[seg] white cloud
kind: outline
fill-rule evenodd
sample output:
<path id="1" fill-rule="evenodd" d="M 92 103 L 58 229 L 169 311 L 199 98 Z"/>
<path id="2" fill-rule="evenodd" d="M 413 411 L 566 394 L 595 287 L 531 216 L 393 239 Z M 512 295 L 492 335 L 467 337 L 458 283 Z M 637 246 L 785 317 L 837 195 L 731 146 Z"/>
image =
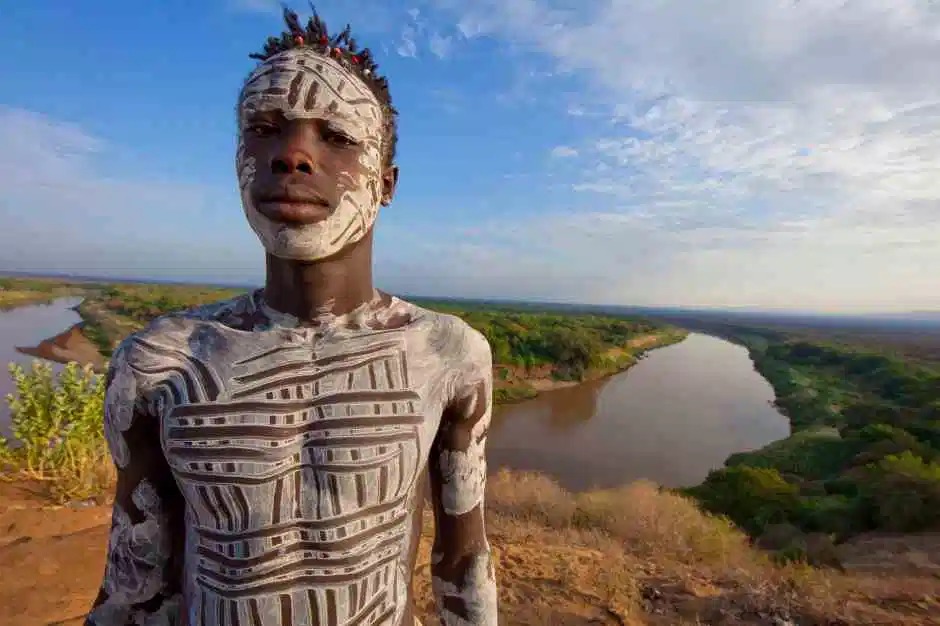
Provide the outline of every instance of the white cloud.
<path id="1" fill-rule="evenodd" d="M 623 248 L 658 246 L 587 297 L 592 300 L 634 301 L 641 299 L 709 304 L 742 302 L 795 308 L 940 307 L 935 268 L 940 267 L 940 4 L 914 0 L 779 0 L 745 3 L 734 0 L 578 3 L 567 0 L 482 0 L 471 5 L 442 0 L 436 3 L 454 10 L 459 29 L 466 37 L 494 36 L 552 58 L 557 70 L 584 80 L 583 103 L 570 104 L 567 112 L 588 123 L 606 109 L 580 153 L 585 167 L 571 188 L 586 194 L 583 204 L 566 212 L 563 245 L 572 250 L 572 262 L 587 276 L 601 261 L 616 263 Z M 535 254 L 540 231 L 517 242 L 517 255 Z M 598 247 L 596 224 L 603 222 L 608 251 Z M 637 271 L 647 283 L 628 275 Z"/>
<path id="2" fill-rule="evenodd" d="M 550 153 L 552 157 L 557 158 L 568 158 L 577 157 L 579 153 L 578 150 L 572 147 L 560 145 L 553 148 Z"/>
<path id="3" fill-rule="evenodd" d="M 397 53 L 401 56 L 408 58 L 415 58 L 417 55 L 417 45 L 415 41 L 416 34 L 416 29 L 411 26 L 405 26 L 402 31 L 399 43 L 396 48 Z"/>
<path id="4" fill-rule="evenodd" d="M 428 45 L 432 53 L 440 59 L 446 58 L 452 51 L 454 43 L 453 37 L 449 36 L 443 36 L 435 32 L 431 34 Z"/>

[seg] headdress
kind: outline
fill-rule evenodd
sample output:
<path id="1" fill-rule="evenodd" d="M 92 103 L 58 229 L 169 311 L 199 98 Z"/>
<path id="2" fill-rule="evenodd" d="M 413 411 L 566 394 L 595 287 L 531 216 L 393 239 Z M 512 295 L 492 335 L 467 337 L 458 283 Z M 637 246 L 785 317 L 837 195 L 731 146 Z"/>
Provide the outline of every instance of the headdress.
<path id="1" fill-rule="evenodd" d="M 310 4 L 312 15 L 304 28 L 295 12 L 283 5 L 284 18 L 288 28 L 280 37 L 269 37 L 262 53 L 253 53 L 249 57 L 263 61 L 288 50 L 304 48 L 333 59 L 357 75 L 378 94 L 388 90 L 387 79 L 377 74 L 377 66 L 368 47 L 359 51 L 356 41 L 351 35 L 351 27 L 347 24 L 344 30 L 332 36 L 329 34 L 326 23 L 317 13 L 314 5 Z"/>

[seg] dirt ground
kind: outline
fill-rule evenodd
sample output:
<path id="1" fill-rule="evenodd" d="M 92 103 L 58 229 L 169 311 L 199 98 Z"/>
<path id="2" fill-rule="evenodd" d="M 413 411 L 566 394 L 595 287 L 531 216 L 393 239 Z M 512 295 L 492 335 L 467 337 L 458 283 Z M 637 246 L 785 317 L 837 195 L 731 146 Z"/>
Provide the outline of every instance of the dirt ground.
<path id="1" fill-rule="evenodd" d="M 862 563 L 848 574 L 772 565 L 752 548 L 738 532 L 697 512 L 690 503 L 641 483 L 613 491 L 574 497 L 544 478 L 504 472 L 490 480 L 487 530 L 495 555 L 500 596 L 500 624 L 576 626 L 592 624 L 668 626 L 690 624 L 787 626 L 809 624 L 828 625 L 877 624 L 906 626 L 940 624 L 940 578 L 933 569 L 892 569 L 875 562 L 876 574 Z M 79 625 L 100 584 L 110 513 L 108 505 L 88 503 L 59 507 L 47 505 L 30 485 L 0 482 L 0 625 Z M 432 519 L 427 513 L 415 580 L 416 603 L 427 625 L 435 623 L 429 573 Z M 922 553 L 937 549 L 940 539 L 926 537 L 905 543 L 907 548 Z M 870 538 L 861 553 L 879 550 Z"/>

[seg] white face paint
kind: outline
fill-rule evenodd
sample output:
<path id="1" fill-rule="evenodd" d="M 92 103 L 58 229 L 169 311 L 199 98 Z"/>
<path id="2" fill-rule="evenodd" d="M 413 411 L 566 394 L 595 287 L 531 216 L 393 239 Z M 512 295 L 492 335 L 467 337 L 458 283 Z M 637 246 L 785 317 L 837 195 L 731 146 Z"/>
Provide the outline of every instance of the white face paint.
<path id="1" fill-rule="evenodd" d="M 364 237 L 374 224 L 382 198 L 382 170 L 384 113 L 374 94 L 361 79 L 338 62 L 308 49 L 301 48 L 280 53 L 261 64 L 246 81 L 239 110 L 239 141 L 236 165 L 244 210 L 250 225 L 270 254 L 287 259 L 313 261 L 330 256 Z M 364 148 L 359 160 L 360 172 L 340 173 L 348 178 L 345 192 L 329 217 L 317 223 L 305 225 L 287 225 L 270 220 L 254 206 L 249 193 L 258 168 L 271 165 L 255 163 L 255 158 L 246 154 L 243 137 L 245 120 L 251 112 L 278 111 L 289 119 L 327 119 Z"/>

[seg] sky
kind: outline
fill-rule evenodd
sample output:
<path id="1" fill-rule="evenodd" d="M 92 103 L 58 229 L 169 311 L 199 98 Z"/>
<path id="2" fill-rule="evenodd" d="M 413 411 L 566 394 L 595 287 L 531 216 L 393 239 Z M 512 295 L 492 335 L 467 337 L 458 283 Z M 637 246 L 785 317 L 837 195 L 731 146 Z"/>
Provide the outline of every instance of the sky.
<path id="1" fill-rule="evenodd" d="M 375 276 L 378 287 L 398 294 L 653 306 L 730 307 L 838 312 L 940 310 L 940 1 L 916 0 L 321 0 L 316 6 L 333 30 L 351 22 L 358 41 L 374 50 L 399 112 L 400 187 L 392 205 L 382 210 L 376 229 Z M 267 36 L 282 31 L 279 3 L 267 0 L 124 2 L 105 0 L 0 1 L 0 269 L 246 284 L 263 282 L 263 253 L 240 208 L 234 172 L 235 98 Z M 287 2 L 307 19 L 308 3 Z"/>

